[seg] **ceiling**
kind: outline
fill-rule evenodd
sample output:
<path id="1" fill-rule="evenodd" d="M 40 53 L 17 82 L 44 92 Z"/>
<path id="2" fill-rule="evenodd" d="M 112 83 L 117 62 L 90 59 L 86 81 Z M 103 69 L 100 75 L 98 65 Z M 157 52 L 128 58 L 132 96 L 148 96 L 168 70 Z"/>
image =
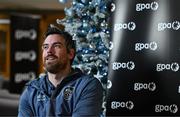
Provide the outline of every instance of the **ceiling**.
<path id="1" fill-rule="evenodd" d="M 36 11 L 40 10 L 38 11 L 45 10 L 62 10 L 66 7 L 69 7 L 71 4 L 72 0 L 0 0 L 0 11 L 18 10 L 38 10 Z M 63 4 L 64 3 L 58 2 L 60 1 L 67 1 L 67 2 Z"/>

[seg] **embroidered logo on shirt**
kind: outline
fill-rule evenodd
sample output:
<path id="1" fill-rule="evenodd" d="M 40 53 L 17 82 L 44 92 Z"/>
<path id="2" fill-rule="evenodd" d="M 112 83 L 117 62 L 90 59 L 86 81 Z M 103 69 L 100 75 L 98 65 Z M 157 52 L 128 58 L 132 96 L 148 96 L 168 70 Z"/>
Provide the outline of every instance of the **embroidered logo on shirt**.
<path id="1" fill-rule="evenodd" d="M 46 100 L 46 96 L 43 94 L 39 93 L 37 96 L 37 101 L 45 101 Z"/>
<path id="2" fill-rule="evenodd" d="M 74 88 L 74 87 L 69 86 L 65 88 L 63 94 L 63 96 L 65 100 L 69 100 L 71 95 L 72 95 Z"/>

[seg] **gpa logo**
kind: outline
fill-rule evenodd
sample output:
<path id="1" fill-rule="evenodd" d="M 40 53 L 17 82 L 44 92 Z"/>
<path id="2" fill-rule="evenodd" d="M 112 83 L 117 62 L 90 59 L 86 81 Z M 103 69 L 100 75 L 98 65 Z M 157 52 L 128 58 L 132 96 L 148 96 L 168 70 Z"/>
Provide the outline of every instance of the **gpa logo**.
<path id="1" fill-rule="evenodd" d="M 33 50 L 25 52 L 19 51 L 15 52 L 15 61 L 19 62 L 20 61 L 24 60 L 35 61 L 37 57 L 36 52 Z"/>
<path id="2" fill-rule="evenodd" d="M 124 69 L 133 70 L 135 67 L 135 63 L 132 61 L 130 61 L 126 63 L 114 62 L 112 64 L 112 68 L 113 70 Z"/>
<path id="3" fill-rule="evenodd" d="M 21 30 L 17 29 L 15 32 L 15 38 L 18 40 L 20 40 L 24 38 L 24 39 L 27 38 L 31 40 L 35 40 L 37 37 L 37 33 L 34 29 L 26 30 Z"/>
<path id="4" fill-rule="evenodd" d="M 151 3 L 145 3 L 147 4 L 143 3 L 140 3 L 136 4 L 136 11 L 140 11 L 138 12 L 145 10 L 146 9 L 147 10 L 151 10 L 156 11 L 157 10 L 159 6 L 157 2 L 153 2 Z"/>
<path id="5" fill-rule="evenodd" d="M 156 105 L 155 106 L 155 112 L 163 112 L 164 111 L 174 113 L 174 114 L 177 113 L 178 109 L 178 106 L 176 104 L 168 105 L 162 105 L 158 104 Z"/>
<path id="6" fill-rule="evenodd" d="M 18 83 L 19 83 L 23 81 L 28 81 L 36 78 L 36 73 L 34 72 L 31 72 L 27 73 L 15 73 L 14 78 L 15 78 L 15 82 Z"/>
<path id="7" fill-rule="evenodd" d="M 65 88 L 63 92 L 63 96 L 65 100 L 69 100 L 72 95 L 73 91 L 74 91 L 74 87 L 69 86 Z"/>
<path id="8" fill-rule="evenodd" d="M 111 3 L 111 12 L 115 11 L 116 7 L 117 6 L 113 3 Z"/>
<path id="9" fill-rule="evenodd" d="M 125 108 L 131 110 L 134 108 L 134 103 L 131 101 L 124 102 L 112 101 L 111 104 L 111 109 Z"/>
<path id="10" fill-rule="evenodd" d="M 110 89 L 112 87 L 112 83 L 109 79 L 107 82 L 107 89 Z"/>
<path id="11" fill-rule="evenodd" d="M 131 31 L 135 30 L 136 26 L 137 25 L 133 22 L 128 22 L 130 23 L 116 23 L 114 26 L 114 31 L 118 31 L 123 29 L 126 30 L 126 29 Z"/>
<path id="12" fill-rule="evenodd" d="M 180 84 L 178 87 L 178 93 L 180 93 Z"/>
<path id="13" fill-rule="evenodd" d="M 175 72 L 177 72 L 179 69 L 179 64 L 176 62 L 175 62 L 171 64 L 157 64 L 156 67 L 156 71 L 160 72 L 161 71 L 167 70 L 171 70 Z"/>
<path id="14" fill-rule="evenodd" d="M 158 31 L 162 31 L 166 29 L 168 29 L 179 30 L 180 28 L 180 22 L 179 21 L 175 21 L 173 22 L 169 23 L 171 22 L 167 23 L 158 23 Z"/>
<path id="15" fill-rule="evenodd" d="M 112 50 L 114 46 L 113 42 L 111 40 L 109 43 L 109 50 Z"/>
<path id="16" fill-rule="evenodd" d="M 151 83 L 134 83 L 134 90 L 137 91 L 144 90 L 155 91 L 156 87 L 156 84 L 153 82 L 149 82 Z"/>
<path id="17" fill-rule="evenodd" d="M 144 49 L 149 49 L 153 51 L 155 51 L 157 48 L 157 43 L 155 42 L 152 42 L 148 43 L 136 43 L 135 46 L 135 51 L 140 51 Z"/>

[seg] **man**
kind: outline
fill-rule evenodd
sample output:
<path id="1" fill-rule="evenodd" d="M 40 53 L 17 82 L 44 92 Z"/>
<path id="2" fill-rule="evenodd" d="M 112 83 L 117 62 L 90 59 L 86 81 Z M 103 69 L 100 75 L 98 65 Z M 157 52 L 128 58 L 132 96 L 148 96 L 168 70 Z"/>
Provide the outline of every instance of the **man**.
<path id="1" fill-rule="evenodd" d="M 103 90 L 100 81 L 90 75 L 86 75 L 78 69 L 72 69 L 71 65 L 75 56 L 75 43 L 72 39 L 72 37 L 69 33 L 59 30 L 56 26 L 51 25 L 48 29 L 46 33 L 44 42 L 42 46 L 43 54 L 42 52 L 43 64 L 44 68 L 46 72 L 46 75 L 31 81 L 27 85 L 27 86 L 20 99 L 18 117 L 37 116 L 43 117 L 50 116 L 70 116 L 74 117 L 99 116 L 101 112 L 103 93 L 102 95 Z"/>

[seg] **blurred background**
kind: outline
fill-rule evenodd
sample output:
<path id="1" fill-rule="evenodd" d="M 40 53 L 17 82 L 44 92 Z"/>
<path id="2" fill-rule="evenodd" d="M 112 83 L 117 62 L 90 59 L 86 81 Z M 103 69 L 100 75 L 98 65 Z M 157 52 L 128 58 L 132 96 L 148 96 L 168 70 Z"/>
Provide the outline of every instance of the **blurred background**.
<path id="1" fill-rule="evenodd" d="M 64 12 L 64 8 L 70 6 L 70 1 L 62 4 L 63 1 L 53 0 L 0 0 L 0 116 L 16 116 L 18 108 L 18 102 L 20 95 L 22 91 L 22 86 L 29 80 L 35 78 L 39 74 L 43 72 L 41 65 L 42 64 L 41 57 L 41 44 L 43 40 L 43 34 L 49 24 L 56 24 L 56 19 L 63 19 L 65 15 Z"/>

